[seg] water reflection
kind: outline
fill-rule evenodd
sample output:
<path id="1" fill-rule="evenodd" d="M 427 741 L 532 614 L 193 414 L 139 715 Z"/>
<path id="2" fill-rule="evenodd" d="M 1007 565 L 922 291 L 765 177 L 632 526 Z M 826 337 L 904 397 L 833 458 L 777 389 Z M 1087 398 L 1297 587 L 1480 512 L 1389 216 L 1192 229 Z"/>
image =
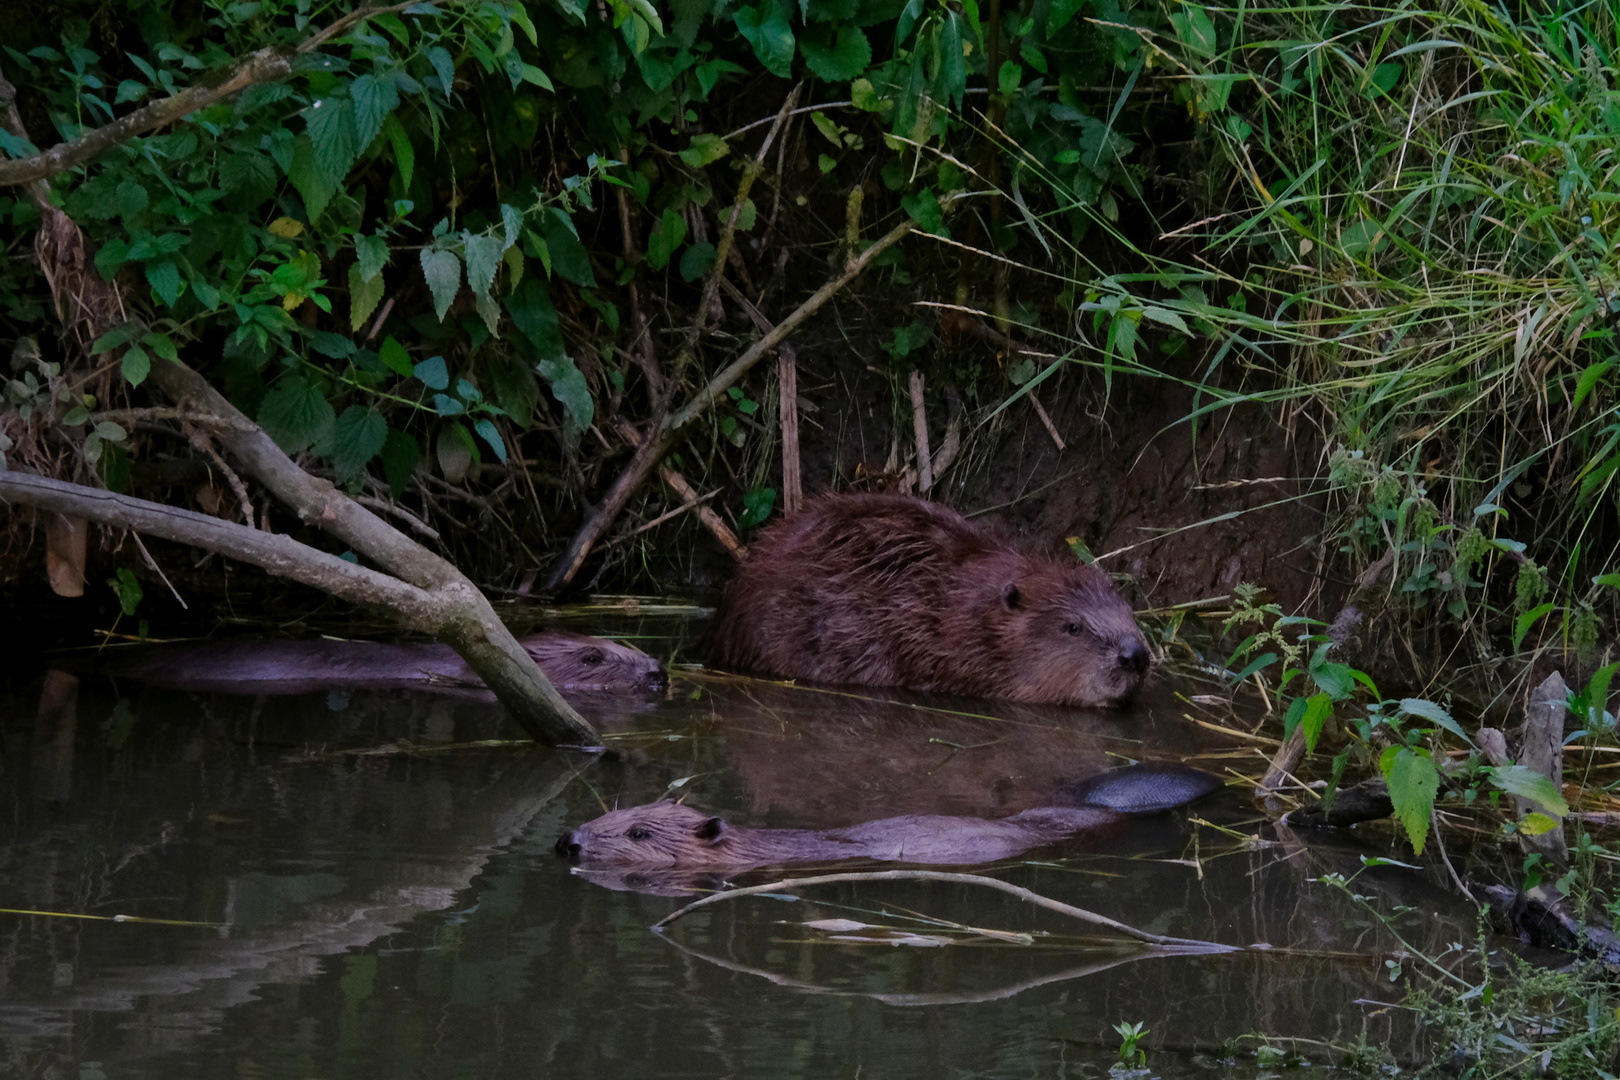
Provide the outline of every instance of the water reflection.
<path id="1" fill-rule="evenodd" d="M 549 849 L 563 827 L 673 791 L 742 823 L 825 829 L 904 812 L 997 816 L 1062 799 L 1065 786 L 1121 760 L 1181 760 L 1216 771 L 1233 746 L 1188 723 L 1166 685 L 1127 714 L 1027 708 L 899 695 L 846 695 L 678 673 L 669 699 L 646 711 L 599 712 L 613 752 L 598 758 L 512 747 L 419 754 L 359 753 L 404 742 L 421 749 L 510 736 L 494 708 L 475 701 L 364 693 L 269 699 L 177 694 L 63 675 L 19 673 L 4 697 L 0 757 L 0 907 L 95 916 L 132 915 L 193 923 L 166 925 L 0 914 L 0 1075 L 75 1076 L 91 1061 L 108 1077 L 830 1075 L 1094 1075 L 1112 1059 L 1114 1023 L 1144 1021 L 1156 1075 L 1189 1073 L 1225 1041 L 1252 1031 L 1345 1047 L 1363 1038 L 1410 1057 L 1414 1036 L 1384 967 L 1396 944 L 1362 908 L 1311 880 L 1328 871 L 1355 872 L 1364 848 L 1255 827 L 1236 792 L 1200 806 L 1199 814 L 1262 837 L 1249 846 L 1176 815 L 1138 821 L 1103 840 L 997 869 L 997 877 L 1159 933 L 1275 948 L 1269 953 L 1143 958 L 1097 942 L 1063 919 L 988 890 L 910 882 L 816 888 L 797 901 L 752 897 L 713 906 L 656 935 L 647 929 L 683 900 L 601 888 L 573 874 Z M 1357 890 L 1414 909 L 1398 925 L 1420 947 L 1471 938 L 1474 920 L 1423 874 L 1390 867 L 1363 875 Z M 984 938 L 929 947 L 840 939 L 805 924 L 834 918 L 932 933 L 907 915 L 1036 938 L 1021 946 Z"/>

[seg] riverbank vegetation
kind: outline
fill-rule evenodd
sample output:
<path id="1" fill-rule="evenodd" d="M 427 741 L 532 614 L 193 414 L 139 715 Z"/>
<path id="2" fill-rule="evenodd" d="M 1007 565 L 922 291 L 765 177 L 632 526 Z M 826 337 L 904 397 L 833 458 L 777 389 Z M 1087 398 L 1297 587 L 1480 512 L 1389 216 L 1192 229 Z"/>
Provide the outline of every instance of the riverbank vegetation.
<path id="1" fill-rule="evenodd" d="M 6 468 L 229 522 L 245 531 L 207 545 L 190 518 L 157 535 L 276 566 L 320 566 L 294 578 L 352 599 L 421 604 L 368 572 L 422 592 L 450 582 L 402 539 L 506 592 L 710 585 L 757 527 L 819 486 L 985 492 L 1023 417 L 1065 450 L 1045 400 L 1062 397 L 1101 426 L 1129 423 L 1131 395 L 1186 398 L 1169 425 L 1213 446 L 1236 415 L 1262 415 L 1258 436 L 1297 447 L 1306 483 L 1280 500 L 1321 511 L 1305 537 L 1251 536 L 1313 564 L 1318 587 L 1281 606 L 1227 582 L 1227 595 L 1167 598 L 1230 603 L 1227 682 L 1261 682 L 1287 741 L 1324 747 L 1329 795 L 1348 777 L 1384 774 L 1410 842 L 1420 849 L 1446 802 L 1521 798 L 1552 822 L 1562 777 L 1491 756 L 1444 691 L 1513 717 L 1553 667 L 1569 677 L 1583 739 L 1613 743 L 1607 700 L 1620 585 L 1620 359 L 1617 354 L 1620 99 L 1616 12 L 1607 4 L 1204 4 L 1100 0 L 927 0 L 419 2 L 368 8 L 310 1 L 116 5 L 20 1 L 0 14 L 4 261 L 0 263 L 0 321 L 9 353 L 0 435 Z M 8 575 L 38 574 L 37 524 L 59 593 L 114 580 L 118 609 L 133 617 L 200 577 L 178 547 L 87 546 L 83 493 L 48 520 L 8 514 Z M 252 533 L 290 532 L 315 555 L 266 555 Z M 1139 547 L 1094 534 L 1072 541 L 1087 558 Z M 1612 857 L 1590 836 L 1575 845 L 1593 867 Z M 1165 531 L 1196 531 L 1242 517 L 1234 510 Z M 447 634 L 444 614 L 418 614 L 412 628 Z M 1368 669 L 1411 693 L 1384 699 Z"/>

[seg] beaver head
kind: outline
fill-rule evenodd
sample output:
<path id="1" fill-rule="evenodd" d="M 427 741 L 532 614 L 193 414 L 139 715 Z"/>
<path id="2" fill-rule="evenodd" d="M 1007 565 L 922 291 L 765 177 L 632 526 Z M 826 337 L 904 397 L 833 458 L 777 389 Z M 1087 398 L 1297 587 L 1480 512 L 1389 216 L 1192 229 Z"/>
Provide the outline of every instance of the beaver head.
<path id="1" fill-rule="evenodd" d="M 1094 567 L 1066 565 L 1056 561 L 1000 553 L 973 569 L 968 587 L 978 593 L 976 607 L 984 613 L 983 628 L 990 634 L 1000 695 L 1014 700 L 1094 706 L 1117 706 L 1130 702 L 1145 681 L 1150 663 L 1150 651 L 1128 603 L 1115 591 L 1105 574 Z"/>
<path id="2" fill-rule="evenodd" d="M 652 803 L 610 812 L 560 836 L 555 847 L 557 853 L 584 866 L 628 866 L 646 868 L 694 868 L 723 866 L 736 861 L 727 848 L 734 831 L 723 818 L 708 815 L 667 799 Z"/>
<path id="3" fill-rule="evenodd" d="M 548 631 L 522 640 L 522 644 L 556 687 L 563 690 L 662 693 L 668 686 L 667 674 L 659 661 L 638 650 L 603 639 L 562 631 Z"/>

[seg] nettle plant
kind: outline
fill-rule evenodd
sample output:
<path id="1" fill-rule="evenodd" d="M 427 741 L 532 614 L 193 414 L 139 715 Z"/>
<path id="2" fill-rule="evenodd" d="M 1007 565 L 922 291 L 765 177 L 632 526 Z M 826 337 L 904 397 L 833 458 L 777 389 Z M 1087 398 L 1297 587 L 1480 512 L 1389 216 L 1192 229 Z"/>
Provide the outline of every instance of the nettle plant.
<path id="1" fill-rule="evenodd" d="M 1261 589 L 1244 583 L 1237 588 L 1237 607 L 1222 629 L 1251 625 L 1256 629 L 1236 647 L 1227 663 L 1233 685 L 1275 669 L 1276 689 L 1283 703 L 1285 739 L 1301 732 L 1308 753 L 1313 753 L 1330 723 L 1336 720 L 1347 744 L 1334 756 L 1323 802 L 1330 806 L 1351 758 L 1376 764 L 1387 783 L 1394 810 L 1415 850 L 1420 855 L 1428 838 L 1433 810 L 1443 783 L 1453 785 L 1466 806 L 1483 792 L 1493 801 L 1504 793 L 1529 798 L 1561 815 L 1569 809 L 1555 785 L 1546 777 L 1518 764 L 1484 765 L 1479 746 L 1442 704 L 1423 698 L 1384 698 L 1369 675 L 1353 666 L 1331 659 L 1335 643 L 1318 620 L 1285 615 L 1277 604 L 1257 604 Z M 1620 663 L 1599 671 L 1585 692 L 1572 698 L 1571 707 L 1591 721 L 1581 734 L 1600 734 L 1613 729 L 1614 721 L 1598 704 L 1606 700 L 1608 684 Z M 1535 812 L 1513 827 L 1535 832 L 1557 827 L 1555 818 Z M 1454 762 L 1445 751 L 1442 735 L 1450 735 L 1467 749 L 1467 756 Z"/>

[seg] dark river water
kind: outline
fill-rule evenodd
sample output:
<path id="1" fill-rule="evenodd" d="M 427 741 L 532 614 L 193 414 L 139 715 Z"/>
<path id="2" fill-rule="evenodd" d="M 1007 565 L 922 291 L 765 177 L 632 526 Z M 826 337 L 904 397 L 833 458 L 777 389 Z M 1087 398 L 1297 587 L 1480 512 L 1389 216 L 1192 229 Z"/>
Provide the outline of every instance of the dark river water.
<path id="1" fill-rule="evenodd" d="M 738 824 L 824 829 L 914 811 L 992 817 L 1059 802 L 1073 782 L 1128 760 L 1185 761 L 1211 772 L 1257 775 L 1270 748 L 1197 726 L 1195 697 L 1215 690 L 1160 673 L 1146 699 L 1125 712 L 1050 709 L 922 696 L 835 693 L 677 670 L 665 701 L 584 703 L 609 737 L 607 755 L 461 743 L 516 737 L 493 704 L 454 697 L 371 692 L 258 699 L 161 691 L 101 678 L 10 672 L 0 733 L 0 1013 L 0 1076 L 26 1078 L 721 1077 L 1104 1077 L 1121 1042 L 1115 1024 L 1143 1024 L 1148 1076 L 1272 1073 L 1263 1045 L 1297 1056 L 1296 1072 L 1337 1066 L 1359 1046 L 1406 1065 L 1419 1053 L 1417 1027 L 1389 973 L 1403 961 L 1399 937 L 1320 875 L 1357 872 L 1366 853 L 1405 858 L 1384 828 L 1302 835 L 1271 826 L 1235 785 L 1175 813 L 1147 817 L 979 871 L 1153 932 L 1268 950 L 1166 956 L 1118 945 L 1078 923 L 986 887 L 911 881 L 831 885 L 715 903 L 656 933 L 651 924 L 720 882 L 662 877 L 590 878 L 552 852 L 558 834 L 603 812 L 675 793 Z M 1449 900 L 1433 870 L 1368 870 L 1355 888 L 1393 918 L 1400 937 L 1429 951 L 1474 938 L 1474 914 Z M 658 655 L 687 655 L 695 622 L 646 616 L 571 626 L 617 634 Z M 738 884 L 765 883 L 802 870 L 742 874 Z"/>

